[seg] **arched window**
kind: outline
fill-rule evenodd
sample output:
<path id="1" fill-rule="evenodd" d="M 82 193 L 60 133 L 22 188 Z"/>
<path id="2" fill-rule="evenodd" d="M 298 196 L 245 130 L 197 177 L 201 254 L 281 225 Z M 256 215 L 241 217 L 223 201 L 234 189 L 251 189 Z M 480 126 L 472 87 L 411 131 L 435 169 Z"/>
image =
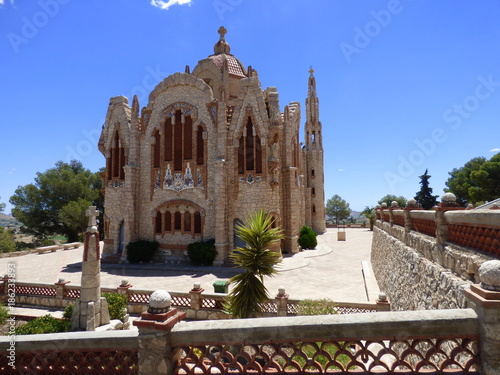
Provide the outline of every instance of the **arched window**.
<path id="1" fill-rule="evenodd" d="M 153 155 L 153 166 L 154 168 L 158 168 L 160 167 L 161 155 L 160 157 L 161 142 L 160 133 L 157 129 L 154 135 Z"/>
<path id="2" fill-rule="evenodd" d="M 242 135 L 239 140 L 238 151 L 238 173 L 243 174 L 247 171 L 259 174 L 262 173 L 262 148 L 260 136 L 254 134 L 254 127 L 251 118 L 249 117 Z"/>
<path id="3" fill-rule="evenodd" d="M 170 211 L 167 211 L 165 214 L 165 231 L 167 232 L 171 232 L 172 230 L 172 216 Z"/>
<path id="4" fill-rule="evenodd" d="M 174 233 L 189 234 L 193 236 L 202 234 L 202 216 L 200 211 L 192 211 L 192 209 L 196 207 L 189 207 L 190 205 L 183 202 L 182 203 L 187 209 L 181 213 L 178 209 L 179 201 L 172 202 L 168 202 L 158 207 L 153 218 L 154 233 L 158 235 L 162 235 Z"/>
<path id="5" fill-rule="evenodd" d="M 162 216 L 161 212 L 157 212 L 155 222 L 155 233 L 157 234 L 161 234 L 162 232 Z"/>
<path id="6" fill-rule="evenodd" d="M 198 126 L 197 130 L 196 139 L 196 149 L 197 165 L 203 165 L 204 163 L 204 149 L 205 149 L 204 145 L 203 132 L 203 128 L 202 126 Z"/>
<path id="7" fill-rule="evenodd" d="M 311 177 L 315 177 L 315 172 L 314 168 L 312 169 L 311 170 Z"/>
<path id="8" fill-rule="evenodd" d="M 312 207 L 312 213 L 315 214 L 316 212 L 316 208 L 314 204 Z"/>
<path id="9" fill-rule="evenodd" d="M 202 223 L 201 216 L 200 212 L 196 211 L 194 214 L 194 233 L 197 234 L 201 234 L 202 232 Z"/>
<path id="10" fill-rule="evenodd" d="M 177 211 L 174 215 L 174 230 L 179 231 L 182 229 L 182 224 L 181 213 Z"/>
<path id="11" fill-rule="evenodd" d="M 116 130 L 111 143 L 110 155 L 107 161 L 107 180 L 118 179 L 123 180 L 125 177 L 123 168 L 126 163 L 125 156 L 125 149 L 122 147 L 120 139 L 118 130 Z"/>
<path id="12" fill-rule="evenodd" d="M 315 196 L 316 192 L 315 194 L 315 187 L 312 187 L 312 196 Z"/>
<path id="13" fill-rule="evenodd" d="M 189 212 L 185 212 L 184 215 L 184 229 L 183 227 L 184 232 L 190 232 L 191 230 L 191 213 Z"/>

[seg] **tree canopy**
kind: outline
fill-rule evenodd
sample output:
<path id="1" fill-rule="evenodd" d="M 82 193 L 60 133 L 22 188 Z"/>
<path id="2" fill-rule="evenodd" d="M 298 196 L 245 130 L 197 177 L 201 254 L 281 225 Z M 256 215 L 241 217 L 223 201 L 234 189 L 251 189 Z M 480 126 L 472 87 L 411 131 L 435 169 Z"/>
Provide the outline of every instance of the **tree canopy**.
<path id="1" fill-rule="evenodd" d="M 454 168 L 449 174 L 450 176 L 446 182 L 446 191 L 454 194 L 457 198 L 457 203 L 464 205 L 468 203 L 476 204 L 482 202 L 494 200 L 500 197 L 500 153 L 498 153 L 488 160 L 483 157 L 476 157 L 465 163 L 463 167 L 459 168 Z"/>
<path id="2" fill-rule="evenodd" d="M 415 199 L 420 206 L 425 209 L 428 210 L 435 206 L 437 203 L 437 199 L 438 195 L 432 195 L 433 189 L 429 185 L 429 180 L 432 176 L 428 175 L 428 170 L 426 169 L 423 175 L 419 176 L 420 180 L 421 188 L 416 194 Z"/>
<path id="3" fill-rule="evenodd" d="M 365 206 L 364 210 L 359 214 L 362 215 L 366 217 L 369 221 L 370 225 L 370 230 L 373 231 L 373 228 L 376 218 L 375 208 L 373 207 Z"/>
<path id="4" fill-rule="evenodd" d="M 0 213 L 4 211 L 6 206 L 6 204 L 4 203 L 0 203 Z"/>
<path id="5" fill-rule="evenodd" d="M 387 203 L 387 207 L 391 207 L 391 205 L 392 201 L 396 201 L 398 204 L 399 208 L 404 208 L 407 204 L 407 199 L 402 196 L 397 196 L 389 194 L 379 199 L 378 204 L 382 205 L 383 203 Z"/>
<path id="6" fill-rule="evenodd" d="M 327 200 L 326 207 L 326 214 L 331 217 L 335 218 L 337 225 L 340 220 L 344 220 L 348 218 L 351 213 L 351 210 L 348 203 L 337 194 L 331 198 Z"/>
<path id="7" fill-rule="evenodd" d="M 3 226 L 0 226 L 0 253 L 15 251 L 16 250 L 15 237 L 14 233 L 9 229 L 4 228 Z"/>
<path id="8" fill-rule="evenodd" d="M 85 210 L 91 205 L 102 206 L 99 196 L 101 185 L 101 180 L 98 173 L 94 173 L 84 168 L 80 161 L 72 161 L 68 164 L 61 161 L 56 163 L 54 167 L 42 173 L 38 172 L 34 183 L 18 187 L 14 195 L 10 198 L 10 202 L 13 206 L 12 213 L 15 218 L 24 224 L 23 231 L 41 237 L 45 237 L 56 234 L 67 236 L 70 242 L 77 240 L 84 227 Z"/>

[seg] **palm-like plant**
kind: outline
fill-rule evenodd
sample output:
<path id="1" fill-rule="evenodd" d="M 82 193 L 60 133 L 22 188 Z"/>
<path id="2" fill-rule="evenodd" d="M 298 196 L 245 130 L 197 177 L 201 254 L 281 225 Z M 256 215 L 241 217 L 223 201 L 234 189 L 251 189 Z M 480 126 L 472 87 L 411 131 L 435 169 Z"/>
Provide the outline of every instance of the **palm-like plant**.
<path id="1" fill-rule="evenodd" d="M 236 229 L 236 235 L 246 243 L 246 248 L 237 248 L 230 256 L 236 267 L 246 268 L 244 272 L 230 278 L 229 282 L 236 284 L 229 294 L 226 309 L 235 318 L 247 318 L 259 316 L 262 311 L 262 306 L 268 299 L 268 293 L 264 283 L 264 276 L 273 276 L 278 272 L 274 267 L 279 261 L 280 255 L 270 249 L 271 245 L 283 238 L 280 228 L 272 228 L 273 218 L 260 210 L 246 218 L 247 225 L 240 224 Z"/>
<path id="2" fill-rule="evenodd" d="M 373 207 L 366 206 L 365 208 L 360 214 L 364 216 L 369 220 L 370 226 L 370 230 L 373 231 L 373 228 L 376 218 L 375 208 Z"/>

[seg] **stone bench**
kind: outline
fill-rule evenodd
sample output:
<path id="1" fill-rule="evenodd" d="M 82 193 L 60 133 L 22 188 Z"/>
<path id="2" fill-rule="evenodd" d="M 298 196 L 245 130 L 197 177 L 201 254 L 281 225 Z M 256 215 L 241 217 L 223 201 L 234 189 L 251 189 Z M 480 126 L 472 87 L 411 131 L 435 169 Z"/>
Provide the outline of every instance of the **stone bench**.
<path id="1" fill-rule="evenodd" d="M 50 245 L 52 246 L 47 246 L 36 248 L 37 252 L 40 254 L 42 254 L 46 252 L 54 252 L 58 250 L 59 249 L 59 245 Z"/>
<path id="2" fill-rule="evenodd" d="M 81 243 L 79 242 L 75 242 L 71 243 L 67 243 L 62 245 L 64 250 L 72 249 L 73 248 L 77 248 L 81 246 Z"/>

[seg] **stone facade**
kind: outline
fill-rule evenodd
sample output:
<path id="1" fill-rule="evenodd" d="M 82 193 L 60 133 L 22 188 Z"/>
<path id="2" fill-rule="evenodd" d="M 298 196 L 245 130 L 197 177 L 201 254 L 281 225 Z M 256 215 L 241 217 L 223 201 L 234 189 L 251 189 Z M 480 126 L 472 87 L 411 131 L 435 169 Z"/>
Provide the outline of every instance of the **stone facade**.
<path id="1" fill-rule="evenodd" d="M 320 121 L 315 78 L 311 69 L 306 104 L 305 147 L 299 142 L 300 108 L 299 102 L 292 102 L 280 111 L 278 90 L 271 86 L 262 91 L 257 71 L 250 67 L 246 68 L 230 51 L 230 46 L 225 40 L 225 28 L 219 28 L 220 40 L 214 45 L 214 54 L 198 62 L 193 71 L 187 66 L 184 73 L 176 73 L 164 79 L 151 93 L 147 105 L 141 110 L 136 96 L 130 108 L 127 97 L 112 97 L 98 147 L 106 158 L 106 171 L 102 175 L 105 195 L 104 242 L 103 256 L 120 255 L 122 260 L 126 259 L 125 244 L 138 239 L 158 240 L 162 261 L 178 262 L 184 258 L 188 243 L 214 238 L 218 252 L 216 264 L 228 263 L 231 249 L 238 245 L 233 228 L 257 209 L 263 209 L 274 217 L 286 236 L 280 245 L 284 252 L 298 252 L 297 235 L 302 225 L 310 225 L 318 234 L 325 231 L 322 129 Z"/>

